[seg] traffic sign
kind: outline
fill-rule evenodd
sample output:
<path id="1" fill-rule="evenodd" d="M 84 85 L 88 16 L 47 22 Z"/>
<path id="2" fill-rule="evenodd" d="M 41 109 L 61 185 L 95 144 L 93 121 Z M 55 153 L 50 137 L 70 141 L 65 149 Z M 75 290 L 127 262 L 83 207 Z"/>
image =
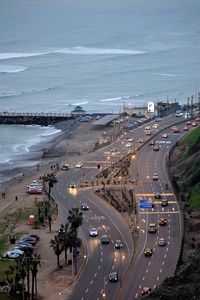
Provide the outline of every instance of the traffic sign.
<path id="1" fill-rule="evenodd" d="M 140 202 L 140 208 L 152 208 L 152 200 L 146 199 L 141 199 Z"/>

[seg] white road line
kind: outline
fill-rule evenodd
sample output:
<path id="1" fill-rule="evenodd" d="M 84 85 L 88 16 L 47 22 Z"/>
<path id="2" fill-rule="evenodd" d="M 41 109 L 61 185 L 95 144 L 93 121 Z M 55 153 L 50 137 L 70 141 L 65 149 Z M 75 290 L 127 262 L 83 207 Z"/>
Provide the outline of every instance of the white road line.
<path id="1" fill-rule="evenodd" d="M 166 254 L 165 253 L 164 258 L 166 258 Z"/>
<path id="2" fill-rule="evenodd" d="M 151 260 L 149 263 L 149 267 L 151 264 Z"/>
<path id="3" fill-rule="evenodd" d="M 138 294 L 139 293 L 136 293 L 135 298 L 137 298 Z"/>
<path id="4" fill-rule="evenodd" d="M 163 266 L 165 263 L 165 261 L 163 261 L 162 264 Z"/>
<path id="5" fill-rule="evenodd" d="M 167 251 L 170 249 L 167 247 L 166 250 Z"/>
<path id="6" fill-rule="evenodd" d="M 141 284 L 140 283 L 139 290 L 141 288 Z"/>
<path id="7" fill-rule="evenodd" d="M 85 292 L 86 293 L 87 293 L 89 289 L 87 288 Z"/>
<path id="8" fill-rule="evenodd" d="M 168 239 L 170 239 L 170 235 L 169 234 Z"/>
<path id="9" fill-rule="evenodd" d="M 157 282 L 159 279 L 159 275 L 157 278 Z"/>
<path id="10" fill-rule="evenodd" d="M 148 269 L 147 268 L 146 273 L 148 273 Z"/>
<path id="11" fill-rule="evenodd" d="M 143 282 L 145 279 L 145 275 L 143 278 Z"/>
<path id="12" fill-rule="evenodd" d="M 97 276 L 97 272 L 93 275 L 96 277 Z"/>
<path id="13" fill-rule="evenodd" d="M 113 270 L 115 266 L 113 264 L 112 268 Z"/>
<path id="14" fill-rule="evenodd" d="M 98 271 L 100 268 L 100 264 L 98 267 Z"/>
<path id="15" fill-rule="evenodd" d="M 156 285 L 154 285 L 153 289 L 157 288 L 156 287 Z"/>
<path id="16" fill-rule="evenodd" d="M 160 274 L 162 271 L 162 269 L 160 269 Z"/>
<path id="17" fill-rule="evenodd" d="M 91 280 L 90 285 L 93 284 L 93 280 Z"/>

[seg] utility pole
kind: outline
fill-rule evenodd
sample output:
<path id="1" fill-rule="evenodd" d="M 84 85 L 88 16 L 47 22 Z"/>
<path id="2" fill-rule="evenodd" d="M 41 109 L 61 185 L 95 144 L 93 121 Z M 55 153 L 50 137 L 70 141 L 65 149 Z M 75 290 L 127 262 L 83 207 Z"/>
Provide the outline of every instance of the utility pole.
<path id="1" fill-rule="evenodd" d="M 193 119 L 193 105 L 194 95 L 192 95 L 191 98 L 191 115 Z"/>

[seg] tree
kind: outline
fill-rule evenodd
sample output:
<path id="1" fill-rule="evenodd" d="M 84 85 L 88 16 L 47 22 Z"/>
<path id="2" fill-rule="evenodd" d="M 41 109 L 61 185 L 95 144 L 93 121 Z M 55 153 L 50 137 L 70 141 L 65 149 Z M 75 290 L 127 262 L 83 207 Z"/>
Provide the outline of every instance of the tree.
<path id="1" fill-rule="evenodd" d="M 70 211 L 69 209 L 68 222 L 70 223 L 72 231 L 76 231 L 78 228 L 78 227 L 82 225 L 83 219 L 83 215 L 81 211 L 80 212 L 79 208 L 75 208 L 73 207 Z"/>
<path id="2" fill-rule="evenodd" d="M 60 256 L 63 250 L 63 246 L 62 241 L 59 235 L 58 233 L 58 235 L 53 237 L 55 238 L 50 240 L 50 245 L 53 249 L 57 258 L 57 264 L 60 269 Z"/>
<path id="3" fill-rule="evenodd" d="M 41 256 L 36 253 L 34 253 L 31 258 L 31 265 L 32 281 L 32 300 L 34 300 L 34 298 L 38 299 L 37 298 L 37 280 L 38 266 L 42 267 L 41 266 Z M 35 297 L 34 296 L 35 293 Z"/>
<path id="4" fill-rule="evenodd" d="M 72 247 L 72 238 L 70 224 L 68 223 L 64 224 L 66 225 L 61 224 L 61 226 L 59 230 L 59 234 L 58 234 L 63 245 L 65 256 L 65 262 L 67 262 L 67 251 L 69 247 Z"/>
<path id="5" fill-rule="evenodd" d="M 44 181 L 48 183 L 48 195 L 50 201 L 51 190 L 53 187 L 56 182 L 57 184 L 57 179 L 55 173 L 49 173 L 44 176 Z"/>

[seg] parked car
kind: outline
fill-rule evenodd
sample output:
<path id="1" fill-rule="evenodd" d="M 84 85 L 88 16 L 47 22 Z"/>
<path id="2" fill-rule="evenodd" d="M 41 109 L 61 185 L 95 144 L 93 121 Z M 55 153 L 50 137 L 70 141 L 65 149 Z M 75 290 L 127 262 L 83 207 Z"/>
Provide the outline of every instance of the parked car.
<path id="1" fill-rule="evenodd" d="M 14 249 L 12 250 L 11 250 L 5 253 L 6 254 L 2 257 L 6 258 L 15 259 L 20 257 L 24 255 L 24 251 L 19 249 Z"/>
<path id="2" fill-rule="evenodd" d="M 37 239 L 33 237 L 27 236 L 28 237 L 24 237 L 22 240 L 22 242 L 27 242 L 32 245 L 34 246 L 37 242 Z"/>
<path id="3" fill-rule="evenodd" d="M 28 236 L 28 237 L 32 237 L 36 239 L 38 242 L 40 239 L 39 235 L 35 234 L 31 234 L 29 235 Z"/>

